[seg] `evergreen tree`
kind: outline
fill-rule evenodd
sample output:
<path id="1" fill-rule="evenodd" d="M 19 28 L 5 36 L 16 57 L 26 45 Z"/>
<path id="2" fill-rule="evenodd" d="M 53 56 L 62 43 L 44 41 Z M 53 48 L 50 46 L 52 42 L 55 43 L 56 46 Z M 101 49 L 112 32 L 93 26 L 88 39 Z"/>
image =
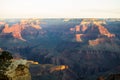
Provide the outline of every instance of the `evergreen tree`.
<path id="1" fill-rule="evenodd" d="M 13 59 L 12 54 L 10 52 L 6 51 L 2 51 L 0 54 L 0 80 L 8 80 L 7 76 L 5 75 L 5 71 L 6 72 L 8 67 L 11 63 L 11 59 Z"/>

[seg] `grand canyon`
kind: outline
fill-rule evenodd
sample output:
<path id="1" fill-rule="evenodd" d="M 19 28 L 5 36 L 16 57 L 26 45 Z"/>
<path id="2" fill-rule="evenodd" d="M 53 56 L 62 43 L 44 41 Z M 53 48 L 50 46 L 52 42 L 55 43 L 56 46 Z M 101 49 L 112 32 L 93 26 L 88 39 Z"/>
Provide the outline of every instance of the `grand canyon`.
<path id="1" fill-rule="evenodd" d="M 120 26 L 120 19 L 118 18 L 109 18 L 105 19 L 101 18 L 83 18 L 77 19 L 73 18 L 44 19 L 34 18 L 26 19 L 19 18 L 17 19 L 0 19 L 0 56 L 2 52 L 7 51 L 11 53 L 13 57 L 11 65 L 8 67 L 9 71 L 6 71 L 6 74 L 9 79 L 14 80 L 22 80 L 20 79 L 27 80 L 120 80 Z M 13 69 L 9 69 L 12 68 L 13 66 Z"/>

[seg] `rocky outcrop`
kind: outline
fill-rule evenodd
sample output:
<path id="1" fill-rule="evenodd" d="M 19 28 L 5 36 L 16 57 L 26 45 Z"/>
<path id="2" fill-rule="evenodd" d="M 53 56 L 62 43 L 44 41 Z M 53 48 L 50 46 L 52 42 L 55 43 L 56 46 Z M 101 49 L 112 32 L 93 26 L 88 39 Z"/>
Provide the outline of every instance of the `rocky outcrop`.
<path id="1" fill-rule="evenodd" d="M 30 64 L 39 64 L 39 63 L 31 60 L 27 60 L 27 63 Z"/>
<path id="2" fill-rule="evenodd" d="M 61 66 L 57 66 L 50 68 L 50 72 L 59 71 L 65 70 L 68 69 L 68 66 L 64 65 L 59 65 Z"/>
<path id="3" fill-rule="evenodd" d="M 82 38 L 83 34 L 77 34 L 75 35 L 76 37 L 76 41 L 78 42 L 82 42 L 81 36 Z"/>
<path id="4" fill-rule="evenodd" d="M 43 29 L 37 24 L 35 24 L 31 23 L 31 27 L 35 28 L 36 29 Z"/>
<path id="5" fill-rule="evenodd" d="M 104 36 L 111 37 L 107 35 L 111 35 L 112 38 L 112 34 L 114 38 L 115 36 L 115 35 L 110 33 L 107 29 L 107 27 L 106 29 L 103 25 L 102 27 L 102 24 L 106 24 L 107 23 L 103 20 L 93 19 L 83 19 L 83 21 L 79 24 L 83 26 L 81 28 L 83 32 L 88 29 L 90 29 L 87 27 L 91 26 L 91 30 L 93 28 L 93 24 L 94 26 L 95 24 L 98 29 L 101 35 L 106 35 Z"/>
<path id="6" fill-rule="evenodd" d="M 3 30 L 2 29 L 2 33 L 3 33 L 7 34 L 12 33 L 12 36 L 17 39 L 24 41 L 26 41 L 22 36 L 22 31 L 28 28 L 29 27 L 31 27 L 37 30 L 38 30 L 42 29 L 39 24 L 39 21 L 36 20 L 36 22 L 34 22 L 30 20 L 21 20 L 21 22 L 19 23 L 14 24 L 11 26 L 10 26 L 7 24 L 5 24 L 5 26 Z"/>
<path id="7" fill-rule="evenodd" d="M 78 25 L 76 27 L 75 26 L 76 32 L 80 31 L 80 26 Z"/>
<path id="8" fill-rule="evenodd" d="M 2 32 L 5 33 L 12 33 L 12 36 L 15 38 L 25 41 L 26 40 L 22 38 L 21 33 L 21 32 L 24 28 L 25 27 L 18 24 L 15 24 L 12 26 L 10 28 L 8 24 L 5 24 L 5 27 Z"/>
<path id="9" fill-rule="evenodd" d="M 104 38 L 105 36 L 109 38 L 111 38 L 115 37 L 115 34 L 110 33 L 107 29 L 108 28 L 106 28 L 102 25 L 107 23 L 103 20 L 93 19 L 83 19 L 80 24 L 75 26 L 75 28 L 70 28 L 70 31 L 74 31 L 75 33 L 76 41 L 79 42 L 83 42 L 81 38 L 82 37 L 84 41 L 84 37 L 86 41 L 87 40 L 90 46 L 91 45 L 94 46 L 92 45 L 97 45 L 104 42 L 105 41 Z M 101 35 L 102 37 L 102 39 L 98 39 Z"/>
<path id="10" fill-rule="evenodd" d="M 6 74 L 9 79 L 10 80 L 31 80 L 31 75 L 29 71 L 29 66 L 27 64 L 27 60 L 21 60 L 23 59 L 19 60 L 14 60 L 8 68 L 8 69 L 5 74 Z"/>
<path id="11" fill-rule="evenodd" d="M 100 44 L 105 42 L 105 39 L 101 38 L 99 38 L 95 40 L 91 40 L 87 41 L 90 43 L 88 44 L 92 46 Z"/>
<path id="12" fill-rule="evenodd" d="M 101 35 L 104 35 L 110 38 L 113 37 L 115 37 L 115 34 L 111 34 L 105 27 L 99 24 L 100 25 L 97 24 L 99 31 Z"/>
<path id="13" fill-rule="evenodd" d="M 40 21 L 39 20 L 29 19 L 27 20 L 26 18 L 24 21 L 24 19 L 20 21 L 20 24 L 23 25 L 27 25 L 32 27 L 36 29 L 42 29 L 39 24 L 40 24 Z"/>
<path id="14" fill-rule="evenodd" d="M 50 80 L 48 79 L 57 80 L 67 80 L 66 77 L 70 77 L 69 78 L 71 77 L 69 75 L 67 76 L 66 72 L 68 72 L 69 68 L 67 65 L 60 65 L 46 64 L 36 64 L 38 65 L 33 64 L 35 65 L 30 65 L 30 71 L 32 76 L 32 80 L 37 80 L 39 76 L 39 79 L 42 80 Z M 73 80 L 72 78 L 71 80 Z M 70 75 L 70 72 L 69 73 Z"/>
<path id="15" fill-rule="evenodd" d="M 81 31 L 84 32 L 88 29 L 88 26 L 84 25 L 81 27 Z"/>

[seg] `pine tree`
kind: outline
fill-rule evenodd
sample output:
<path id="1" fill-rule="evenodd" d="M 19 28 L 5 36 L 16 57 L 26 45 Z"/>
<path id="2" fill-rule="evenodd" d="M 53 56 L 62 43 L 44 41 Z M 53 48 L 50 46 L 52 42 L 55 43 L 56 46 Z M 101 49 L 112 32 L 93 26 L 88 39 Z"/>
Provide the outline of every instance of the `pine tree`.
<path id="1" fill-rule="evenodd" d="M 5 71 L 6 72 L 8 67 L 11 63 L 11 59 L 13 59 L 12 54 L 10 52 L 6 51 L 2 51 L 0 54 L 0 80 L 8 80 L 7 76 L 5 75 Z"/>

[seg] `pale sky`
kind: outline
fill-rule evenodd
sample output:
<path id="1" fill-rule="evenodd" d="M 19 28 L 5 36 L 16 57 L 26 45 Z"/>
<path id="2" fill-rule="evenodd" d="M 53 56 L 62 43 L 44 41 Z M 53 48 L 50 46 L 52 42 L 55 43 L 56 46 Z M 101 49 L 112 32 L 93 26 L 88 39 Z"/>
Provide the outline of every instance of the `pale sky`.
<path id="1" fill-rule="evenodd" d="M 120 0 L 0 0 L 0 18 L 120 18 Z"/>

